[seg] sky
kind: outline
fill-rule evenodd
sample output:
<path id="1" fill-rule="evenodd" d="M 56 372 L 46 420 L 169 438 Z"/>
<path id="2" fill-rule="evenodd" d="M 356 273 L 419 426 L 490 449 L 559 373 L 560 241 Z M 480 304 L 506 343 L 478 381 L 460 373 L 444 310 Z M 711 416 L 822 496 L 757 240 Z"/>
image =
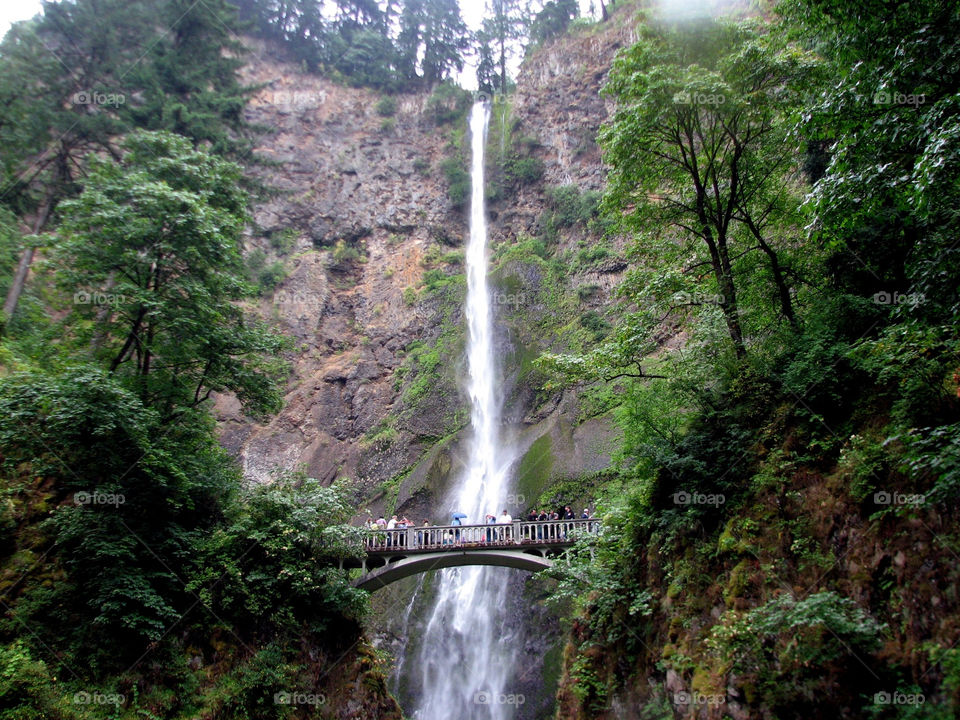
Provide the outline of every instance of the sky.
<path id="1" fill-rule="evenodd" d="M 41 4 L 40 0 L 3 0 L 0 4 L 0 37 L 6 34 L 12 22 L 28 19 L 41 11 Z"/>

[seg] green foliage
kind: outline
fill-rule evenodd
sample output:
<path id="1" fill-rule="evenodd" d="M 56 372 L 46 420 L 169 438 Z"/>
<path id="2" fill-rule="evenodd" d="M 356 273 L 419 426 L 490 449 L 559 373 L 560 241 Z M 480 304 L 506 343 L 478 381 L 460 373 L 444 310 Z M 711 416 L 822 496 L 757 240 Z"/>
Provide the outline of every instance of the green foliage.
<path id="1" fill-rule="evenodd" d="M 543 161 L 536 157 L 509 157 L 504 164 L 504 175 L 507 182 L 512 185 L 527 185 L 535 183 L 541 179 L 545 169 Z"/>
<path id="2" fill-rule="evenodd" d="M 430 166 L 430 162 L 424 158 L 418 157 L 413 162 L 413 167 L 414 171 L 426 177 L 429 177 Z"/>
<path id="3" fill-rule="evenodd" d="M 269 238 L 271 247 L 281 255 L 286 255 L 294 248 L 297 238 L 297 231 L 293 228 L 286 228 L 282 230 L 271 232 Z"/>
<path id="4" fill-rule="evenodd" d="M 543 43 L 565 33 L 571 22 L 579 17 L 579 5 L 577 0 L 549 0 L 537 14 L 531 23 L 530 34 L 531 41 L 535 43 Z"/>
<path id="5" fill-rule="evenodd" d="M 30 585 L 17 608 L 17 621 L 31 623 L 44 643 L 69 646 L 76 659 L 101 656 L 101 662 L 123 663 L 140 652 L 143 643 L 158 640 L 189 603 L 179 578 L 199 534 L 216 521 L 219 498 L 229 497 L 231 483 L 238 481 L 235 471 L 214 438 L 209 420 L 196 412 L 182 416 L 177 424 L 165 428 L 157 411 L 146 406 L 115 379 L 100 369 L 78 368 L 59 376 L 16 374 L 0 382 L 0 439 L 5 449 L 2 470 L 6 482 L 18 486 L 30 474 L 55 479 L 55 497 L 61 503 L 43 526 L 69 581 L 51 589 Z M 109 632 L 112 644 L 104 647 L 100 634 Z"/>
<path id="6" fill-rule="evenodd" d="M 779 44 L 776 36 L 753 24 L 709 20 L 673 25 L 642 24 L 642 39 L 616 59 L 605 91 L 619 103 L 614 118 L 601 129 L 600 141 L 612 170 L 603 205 L 625 230 L 637 232 L 644 241 L 636 243 L 637 257 L 656 258 L 661 273 L 664 263 L 688 279 L 691 268 L 708 266 L 714 286 L 699 292 L 717 297 L 713 305 L 721 310 L 735 354 L 742 359 L 746 353 L 744 318 L 739 306 L 757 295 L 756 307 L 768 307 L 773 297 L 783 318 L 795 326 L 796 316 L 789 280 L 789 253 L 779 234 L 795 222 L 799 199 L 791 193 L 790 158 L 796 154 L 796 141 L 788 132 L 797 100 L 795 91 L 813 71 L 813 59 Z M 669 309 L 668 297 L 655 297 L 661 315 Z M 766 268 L 762 274 L 741 269 L 747 262 Z M 751 289 L 748 277 L 767 285 Z M 752 260 L 758 251 L 763 260 Z"/>
<path id="7" fill-rule="evenodd" d="M 792 699 L 800 701 L 819 680 L 818 674 L 834 663 L 847 663 L 882 646 L 884 627 L 852 601 L 831 591 L 814 593 L 801 600 L 785 593 L 764 604 L 745 613 L 728 612 L 711 631 L 707 644 L 756 694 L 754 702 L 769 707 L 785 706 Z"/>
<path id="8" fill-rule="evenodd" d="M 464 169 L 462 159 L 457 156 L 444 159 L 440 166 L 448 185 L 448 195 L 452 204 L 456 208 L 462 208 L 466 206 L 470 196 L 471 183 L 469 173 Z"/>
<path id="9" fill-rule="evenodd" d="M 392 96 L 387 95 L 381 98 L 377 103 L 376 110 L 379 115 L 385 118 L 393 117 L 395 115 L 397 107 L 396 99 Z"/>
<path id="10" fill-rule="evenodd" d="M 42 661 L 34 659 L 28 647 L 22 641 L 17 641 L 0 647 L 0 720 L 44 720 L 48 718 L 59 720 L 69 717 L 66 713 L 61 713 L 57 707 L 59 698 L 53 687 L 52 679 L 46 666 Z"/>
<path id="11" fill-rule="evenodd" d="M 427 100 L 425 113 L 438 125 L 450 124 L 459 125 L 463 123 L 473 101 L 472 94 L 449 81 L 438 84 Z"/>
<path id="12" fill-rule="evenodd" d="M 317 480 L 295 473 L 280 476 L 272 483 L 255 487 L 242 495 L 229 511 L 225 523 L 205 539 L 200 547 L 201 569 L 188 586 L 207 603 L 222 609 L 241 628 L 255 628 L 266 621 L 278 628 L 293 632 L 304 625 L 312 632 L 325 633 L 342 631 L 328 623 L 342 621 L 342 617 L 358 619 L 365 610 L 365 594 L 351 587 L 344 572 L 336 570 L 335 563 L 339 558 L 358 557 L 361 552 L 360 530 L 346 525 L 353 514 L 340 487 L 323 487 Z"/>
<path id="13" fill-rule="evenodd" d="M 349 243 L 343 239 L 339 239 L 334 246 L 331 255 L 334 264 L 338 266 L 345 266 L 357 262 L 365 262 L 366 259 L 364 253 L 353 243 Z"/>
<path id="14" fill-rule="evenodd" d="M 124 377 L 145 397 L 171 415 L 201 403 L 215 391 L 233 391 L 254 414 L 278 409 L 280 398 L 273 384 L 279 373 L 272 356 L 284 345 L 281 339 L 252 322 L 234 302 L 250 295 L 241 253 L 242 228 L 247 219 L 245 196 L 238 187 L 240 168 L 194 148 L 181 138 L 165 133 L 137 133 L 127 138 L 123 162 L 93 159 L 87 184 L 80 198 L 64 203 L 64 238 L 57 250 L 59 284 L 74 298 L 74 314 L 81 330 L 93 331 L 96 355 L 115 373 Z"/>
<path id="15" fill-rule="evenodd" d="M 567 185 L 546 189 L 547 203 L 551 211 L 549 222 L 556 228 L 563 228 L 570 227 L 578 223 L 585 224 L 597 216 L 601 193 L 594 191 L 582 193 L 576 185 Z"/>
<path id="16" fill-rule="evenodd" d="M 606 336 L 611 326 L 600 314 L 593 310 L 589 310 L 581 314 L 580 319 L 580 324 L 588 331 L 592 333 L 594 341 L 599 342 Z"/>

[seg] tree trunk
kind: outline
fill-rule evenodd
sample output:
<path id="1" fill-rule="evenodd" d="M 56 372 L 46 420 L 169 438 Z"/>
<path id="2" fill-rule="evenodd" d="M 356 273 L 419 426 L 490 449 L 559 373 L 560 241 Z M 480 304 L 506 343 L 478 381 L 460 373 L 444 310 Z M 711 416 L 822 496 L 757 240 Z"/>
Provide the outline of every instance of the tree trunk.
<path id="1" fill-rule="evenodd" d="M 506 94 L 507 90 L 506 59 L 505 38 L 502 34 L 500 40 L 500 59 L 501 81 L 501 86 L 499 89 L 501 93 Z"/>
<path id="2" fill-rule="evenodd" d="M 3 308 L 3 315 L 4 321 L 11 319 L 16 309 L 19 299 L 22 294 L 36 250 L 35 246 L 31 245 L 23 250 L 17 269 L 8 291 Z M 42 230 L 49 216 L 53 198 L 48 195 L 47 199 L 39 211 L 33 226 L 33 235 L 37 235 Z"/>
<path id="3" fill-rule="evenodd" d="M 607 21 L 609 18 L 608 10 L 603 0 L 599 0 L 600 4 L 601 12 L 601 22 Z"/>
<path id="4" fill-rule="evenodd" d="M 782 312 L 792 327 L 798 327 L 789 290 L 787 286 L 783 270 L 776 253 L 766 242 L 760 230 L 749 216 L 745 216 L 744 220 L 763 252 L 767 255 L 780 301 Z"/>
<path id="5" fill-rule="evenodd" d="M 739 359 L 745 358 L 746 352 L 740 320 L 736 293 L 726 240 L 723 227 L 714 224 L 708 216 L 705 205 L 705 193 L 699 179 L 695 176 L 694 181 L 697 192 L 697 217 L 701 224 L 701 236 L 709 250 L 713 272 L 722 296 L 720 304 L 736 354 Z M 713 229 L 717 229 L 717 236 L 714 237 Z"/>

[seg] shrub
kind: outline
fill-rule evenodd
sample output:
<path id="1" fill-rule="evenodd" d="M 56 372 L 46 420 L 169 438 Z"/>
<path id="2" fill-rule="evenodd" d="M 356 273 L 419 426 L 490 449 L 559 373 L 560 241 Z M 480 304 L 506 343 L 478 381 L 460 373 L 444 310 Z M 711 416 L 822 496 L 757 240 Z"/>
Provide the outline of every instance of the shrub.
<path id="1" fill-rule="evenodd" d="M 343 623 L 343 618 L 359 619 L 366 607 L 364 592 L 351 588 L 345 573 L 337 570 L 335 562 L 340 559 L 361 554 L 359 529 L 347 526 L 352 511 L 339 485 L 324 487 L 319 481 L 298 473 L 286 473 L 270 484 L 255 486 L 229 510 L 228 522 L 205 540 L 201 549 L 202 569 L 194 577 L 190 587 L 209 605 L 216 606 L 242 628 L 260 628 L 265 620 L 278 629 L 298 630 L 304 622 L 313 632 L 324 632 L 332 624 Z M 258 570 L 252 573 L 245 570 L 252 566 Z"/>
<path id="2" fill-rule="evenodd" d="M 376 106 L 376 110 L 379 115 L 385 118 L 393 117 L 396 112 L 397 106 L 396 99 L 392 96 L 383 96 L 378 102 Z"/>
<path id="3" fill-rule="evenodd" d="M 332 259 L 336 265 L 341 266 L 355 262 L 364 260 L 363 252 L 354 245 L 348 243 L 342 239 L 337 241 L 332 252 Z"/>
<path id="4" fill-rule="evenodd" d="M 282 262 L 276 261 L 261 270 L 258 276 L 260 294 L 263 295 L 270 292 L 278 286 L 283 280 L 287 274 L 286 268 Z"/>
<path id="5" fill-rule="evenodd" d="M 586 223 L 596 216 L 598 209 L 601 193 L 592 190 L 582 194 L 576 185 L 566 185 L 548 189 L 546 194 L 551 213 L 552 220 L 555 227 L 569 227 L 579 222 Z"/>
<path id="6" fill-rule="evenodd" d="M 470 195 L 471 180 L 469 174 L 463 167 L 462 162 L 459 157 L 451 157 L 443 161 L 441 169 L 447 181 L 449 198 L 454 207 L 459 209 L 465 206 Z"/>
<path id="7" fill-rule="evenodd" d="M 286 228 L 278 232 L 272 232 L 269 236 L 269 240 L 272 248 L 282 255 L 289 253 L 295 245 L 297 238 L 297 231 L 293 228 Z"/>
<path id="8" fill-rule="evenodd" d="M 424 176 L 429 176 L 430 162 L 424 158 L 416 158 L 413 162 L 413 167 L 414 171 Z"/>
<path id="9" fill-rule="evenodd" d="M 449 81 L 445 81 L 437 86 L 426 102 L 426 111 L 433 119 L 436 124 L 450 124 L 463 121 L 473 102 L 472 94 Z"/>
<path id="10" fill-rule="evenodd" d="M 521 185 L 531 184 L 541 179 L 544 173 L 544 164 L 539 158 L 533 157 L 521 157 L 519 158 L 511 158 L 505 163 L 504 172 L 506 178 L 509 183 Z"/>
<path id="11" fill-rule="evenodd" d="M 729 663 L 733 672 L 759 671 L 772 677 L 798 672 L 805 668 L 818 668 L 860 650 L 870 651 L 879 647 L 884 627 L 851 600 L 831 591 L 823 591 L 800 600 L 786 593 L 742 615 L 734 612 L 727 613 L 713 630 L 707 644 Z"/>

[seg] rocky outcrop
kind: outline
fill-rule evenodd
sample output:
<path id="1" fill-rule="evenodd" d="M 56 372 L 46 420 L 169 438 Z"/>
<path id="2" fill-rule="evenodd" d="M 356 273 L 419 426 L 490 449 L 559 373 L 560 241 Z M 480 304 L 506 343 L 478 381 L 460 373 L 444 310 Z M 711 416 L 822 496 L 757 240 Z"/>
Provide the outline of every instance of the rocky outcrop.
<path id="1" fill-rule="evenodd" d="M 418 438 L 442 436 L 461 401 L 454 391 L 441 399 L 425 419 L 410 419 L 391 444 L 366 442 L 393 412 L 402 410 L 402 383 L 396 375 L 412 342 L 430 342 L 440 321 L 436 304 L 410 300 L 419 290 L 429 248 L 436 246 L 438 234 L 460 239 L 465 231 L 461 214 L 453 209 L 436 167 L 444 156 L 445 133 L 423 114 L 427 94 L 402 96 L 389 123 L 375 111 L 379 96 L 368 90 L 347 88 L 272 59 L 262 45 L 252 45 L 257 59 L 246 70 L 248 82 L 262 86 L 247 110 L 249 122 L 267 128 L 256 151 L 266 162 L 253 172 L 272 194 L 254 208 L 254 229 L 247 246 L 283 263 L 287 274 L 274 292 L 259 303 L 262 315 L 296 340 L 284 410 L 263 424 L 242 417 L 235 399 L 220 396 L 217 403 L 224 445 L 240 458 L 249 481 L 265 482 L 276 469 L 304 466 L 310 475 L 329 481 L 346 476 L 357 481 L 365 495 L 416 462 L 426 447 Z"/>
<path id="2" fill-rule="evenodd" d="M 435 293 L 424 290 L 424 272 L 438 266 L 449 275 L 459 271 L 454 255 L 467 234 L 463 214 L 452 205 L 439 165 L 453 154 L 451 143 L 462 130 L 436 124 L 427 110 L 428 93 L 399 96 L 394 116 L 385 119 L 376 111 L 380 96 L 369 90 L 344 87 L 272 58 L 264 46 L 253 44 L 255 59 L 246 70 L 248 82 L 262 86 L 247 110 L 249 121 L 266 129 L 256 151 L 266 162 L 252 171 L 271 193 L 256 205 L 249 247 L 283 264 L 286 274 L 275 290 L 260 301 L 259 313 L 295 339 L 284 410 L 261 424 L 243 417 L 233 397 L 217 398 L 223 444 L 240 459 L 249 481 L 264 482 L 279 468 L 304 467 L 308 473 L 325 481 L 350 477 L 358 499 L 366 498 L 375 512 L 396 501 L 418 515 L 437 511 L 467 416 L 466 401 L 458 386 L 462 374 L 462 282 Z M 517 131 L 536 138 L 535 155 L 544 163 L 542 180 L 517 187 L 490 206 L 492 246 L 515 243 L 523 235 L 541 232 L 548 187 L 572 184 L 584 190 L 600 188 L 603 174 L 594 136 L 607 111 L 599 91 L 612 56 L 629 34 L 613 23 L 603 31 L 565 37 L 527 59 L 510 104 Z M 535 325 L 541 309 L 532 301 L 503 308 L 501 339 L 508 364 L 548 348 L 527 326 Z M 545 420 L 558 399 L 541 395 L 510 366 L 505 367 L 508 416 L 525 427 Z M 613 259 L 569 277 L 568 293 L 589 284 L 593 296 L 583 302 L 599 307 L 619 279 L 623 264 Z M 412 386 L 423 366 L 415 356 L 419 348 L 433 348 L 442 334 L 448 339 L 426 390 Z M 560 231 L 556 253 L 593 241 L 582 226 Z M 513 268 L 527 298 L 536 298 L 543 280 L 532 268 Z M 541 431 L 553 432 L 554 422 Z"/>

